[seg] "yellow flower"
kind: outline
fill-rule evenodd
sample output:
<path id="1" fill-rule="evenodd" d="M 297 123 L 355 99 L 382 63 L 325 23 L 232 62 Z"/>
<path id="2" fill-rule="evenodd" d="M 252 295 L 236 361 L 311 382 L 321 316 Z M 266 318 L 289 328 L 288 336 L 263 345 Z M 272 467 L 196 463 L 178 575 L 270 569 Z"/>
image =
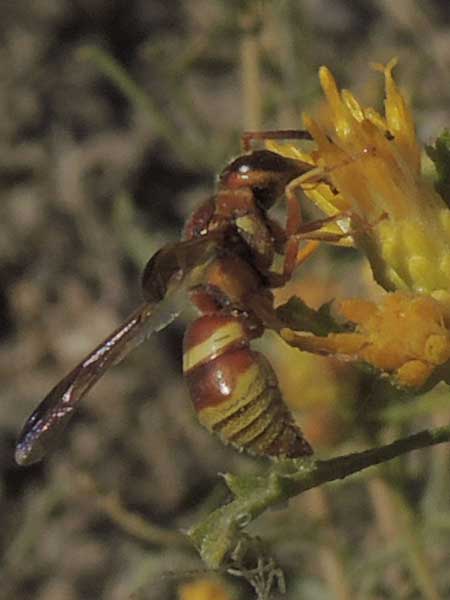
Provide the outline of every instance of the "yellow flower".
<path id="1" fill-rule="evenodd" d="M 326 354 L 337 354 L 353 360 L 364 361 L 387 373 L 392 373 L 400 386 L 417 388 L 423 385 L 436 367 L 443 365 L 450 359 L 450 333 L 445 325 L 443 308 L 441 303 L 429 296 L 407 294 L 400 292 L 384 294 L 380 303 L 357 299 L 343 301 L 339 308 L 341 314 L 356 325 L 355 332 L 330 334 L 326 337 L 310 336 L 288 330 L 282 330 L 283 338 L 292 345 L 313 353 Z"/>
<path id="2" fill-rule="evenodd" d="M 339 90 L 331 72 L 324 66 L 319 74 L 327 105 L 317 121 L 306 114 L 304 121 L 315 142 L 315 149 L 310 155 L 290 145 L 269 144 L 275 151 L 313 163 L 318 167 L 297 181 L 307 196 L 328 216 L 337 216 L 336 222 L 327 228 L 333 231 L 350 234 L 354 245 L 363 251 L 369 260 L 375 280 L 388 292 L 379 304 L 363 300 L 350 300 L 341 304 L 340 310 L 346 319 L 356 325 L 354 332 L 331 334 L 324 338 L 285 329 L 281 335 L 290 344 L 310 352 L 339 355 L 364 361 L 387 373 L 393 373 L 400 386 L 421 387 L 437 367 L 448 363 L 450 356 L 450 213 L 448 205 L 421 172 L 421 149 L 417 141 L 412 114 L 392 75 L 395 59 L 386 66 L 375 65 L 375 69 L 383 73 L 385 81 L 385 115 L 380 114 L 371 107 L 363 107 L 348 90 Z"/>
<path id="3" fill-rule="evenodd" d="M 206 578 L 200 578 L 191 582 L 181 585 L 178 590 L 179 600 L 231 600 L 231 595 L 226 589 L 224 585 L 217 580 Z"/>
<path id="4" fill-rule="evenodd" d="M 322 169 L 326 181 L 318 184 L 304 177 L 304 191 L 327 215 L 335 215 L 343 211 L 350 215 L 350 226 L 355 245 L 363 251 L 369 259 L 376 281 L 388 291 L 398 290 L 429 294 L 443 302 L 450 312 L 450 210 L 431 184 L 421 176 L 420 167 L 421 150 L 417 142 L 412 114 L 391 73 L 397 60 L 393 60 L 385 67 L 376 64 L 376 69 L 384 73 L 386 95 L 384 116 L 369 107 L 362 107 L 356 98 L 347 90 L 339 90 L 331 73 L 325 66 L 320 69 L 320 80 L 327 102 L 324 115 L 319 122 L 308 116 L 304 117 L 305 125 L 314 138 L 316 149 L 310 156 L 293 147 L 270 144 L 281 153 L 312 161 Z M 345 222 L 339 225 L 345 231 Z"/>

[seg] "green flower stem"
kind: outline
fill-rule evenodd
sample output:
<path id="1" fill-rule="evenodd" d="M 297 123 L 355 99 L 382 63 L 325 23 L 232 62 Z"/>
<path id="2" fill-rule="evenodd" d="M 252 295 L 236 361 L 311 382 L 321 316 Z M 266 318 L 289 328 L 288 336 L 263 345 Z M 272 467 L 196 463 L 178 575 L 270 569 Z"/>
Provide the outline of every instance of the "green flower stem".
<path id="1" fill-rule="evenodd" d="M 202 558 L 209 567 L 215 569 L 220 567 L 235 549 L 244 537 L 243 531 L 247 525 L 268 508 L 273 506 L 316 486 L 343 478 L 367 468 L 385 462 L 410 451 L 441 443 L 450 441 L 450 426 L 422 431 L 387 445 L 326 460 L 302 459 L 280 461 L 272 465 L 264 475 L 239 477 L 229 474 L 224 476 L 228 486 L 235 497 L 231 502 L 214 511 L 201 522 L 190 529 L 187 534 L 199 551 Z"/>

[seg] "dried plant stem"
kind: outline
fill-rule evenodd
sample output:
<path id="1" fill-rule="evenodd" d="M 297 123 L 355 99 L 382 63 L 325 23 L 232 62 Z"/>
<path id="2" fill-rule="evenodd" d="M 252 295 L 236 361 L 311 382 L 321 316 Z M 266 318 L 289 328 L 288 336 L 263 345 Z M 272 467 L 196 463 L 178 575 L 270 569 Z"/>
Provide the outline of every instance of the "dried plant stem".
<path id="1" fill-rule="evenodd" d="M 246 14 L 242 16 L 241 22 L 243 31 L 240 48 L 240 56 L 243 108 L 243 129 L 252 130 L 258 130 L 262 128 L 262 88 L 260 68 L 260 42 L 258 32 L 258 25 L 259 19 L 258 15 L 255 11 L 255 6 L 252 4 Z"/>
<path id="2" fill-rule="evenodd" d="M 180 532 L 173 530 L 169 530 L 152 523 L 138 514 L 130 511 L 125 507 L 116 493 L 104 493 L 99 490 L 94 480 L 88 474 L 79 474 L 77 482 L 84 494 L 88 494 L 93 498 L 98 509 L 110 518 L 112 522 L 130 535 L 142 541 L 153 545 L 170 546 L 185 546 L 187 541 L 184 535 Z"/>
<path id="3" fill-rule="evenodd" d="M 111 494 L 98 497 L 97 502 L 98 508 L 102 511 L 118 526 L 129 534 L 143 541 L 148 543 L 166 546 L 181 545 L 186 545 L 186 539 L 182 534 L 176 531 L 167 530 L 156 525 L 143 518 L 138 514 L 130 511 L 124 507 L 117 495 Z"/>
<path id="4" fill-rule="evenodd" d="M 411 510 L 399 493 L 384 479 L 380 477 L 375 477 L 369 481 L 369 491 L 376 513 L 381 532 L 388 544 L 392 544 L 393 541 L 400 544 L 412 575 L 425 600 L 442 600 L 434 580 L 432 566 L 417 531 L 418 527 Z"/>
<path id="5" fill-rule="evenodd" d="M 191 528 L 188 534 L 208 566 L 212 568 L 219 568 L 242 539 L 242 530 L 254 519 L 268 508 L 324 483 L 341 479 L 367 468 L 379 464 L 416 449 L 450 441 L 450 426 L 422 431 L 384 446 L 323 461 L 311 459 L 284 461 L 273 464 L 265 475 L 236 477 L 232 475 L 225 475 L 226 483 L 235 497 L 231 502 L 214 511 L 199 524 Z"/>
<path id="6" fill-rule="evenodd" d="M 332 520 L 329 500 L 325 490 L 322 488 L 313 488 L 306 496 L 308 512 L 323 524 L 324 530 L 321 538 L 322 542 L 319 549 L 318 558 L 323 576 L 327 583 L 330 591 L 330 596 L 336 600 L 347 600 L 353 597 L 351 586 L 346 574 L 346 570 L 339 552 L 339 543 L 337 533 Z"/>

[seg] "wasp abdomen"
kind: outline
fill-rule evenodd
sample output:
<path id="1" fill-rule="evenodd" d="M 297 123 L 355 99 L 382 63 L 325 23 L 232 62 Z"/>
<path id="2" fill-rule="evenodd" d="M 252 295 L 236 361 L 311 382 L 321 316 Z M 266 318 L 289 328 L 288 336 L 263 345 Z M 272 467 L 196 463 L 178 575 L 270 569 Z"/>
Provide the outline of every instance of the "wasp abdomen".
<path id="1" fill-rule="evenodd" d="M 260 353 L 250 349 L 249 344 L 251 337 L 244 319 L 217 313 L 198 318 L 187 330 L 184 340 L 183 368 L 188 384 L 192 400 L 200 422 L 209 430 L 217 434 L 225 442 L 253 454 L 277 457 L 296 457 L 312 454 L 311 448 L 304 438 L 283 401 L 276 376 L 268 360 Z"/>

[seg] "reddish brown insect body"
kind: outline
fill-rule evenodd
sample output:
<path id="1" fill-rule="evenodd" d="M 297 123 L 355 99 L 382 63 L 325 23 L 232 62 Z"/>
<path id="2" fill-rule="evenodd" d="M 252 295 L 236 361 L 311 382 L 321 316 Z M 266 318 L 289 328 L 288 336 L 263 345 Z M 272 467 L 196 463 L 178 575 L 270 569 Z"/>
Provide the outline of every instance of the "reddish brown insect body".
<path id="1" fill-rule="evenodd" d="M 312 450 L 304 438 L 284 403 L 275 373 L 267 359 L 260 353 L 250 349 L 251 340 L 262 335 L 266 324 L 248 306 L 257 299 L 272 308 L 272 298 L 265 279 L 287 278 L 291 274 L 271 272 L 271 267 L 277 254 L 282 255 L 286 245 L 286 237 L 267 216 L 266 212 L 283 192 L 288 182 L 305 172 L 303 165 L 267 151 L 260 151 L 238 158 L 225 169 L 220 178 L 220 187 L 213 203 L 207 202 L 195 212 L 186 227 L 186 236 L 196 238 L 232 222 L 240 239 L 229 246 L 234 251 L 230 257 L 227 251 L 211 265 L 204 285 L 195 291 L 192 300 L 204 314 L 188 328 L 184 341 L 183 369 L 200 422 L 211 431 L 217 433 L 224 442 L 254 454 L 278 457 L 295 457 L 311 454 Z"/>
<path id="2" fill-rule="evenodd" d="M 285 237 L 267 217 L 266 211 L 282 193 L 288 182 L 300 174 L 298 164 L 266 151 L 259 151 L 238 159 L 227 167 L 221 177 L 221 186 L 213 202 L 206 203 L 195 212 L 186 228 L 186 236 L 194 238 L 233 222 L 241 239 L 232 244 L 233 255 L 219 256 L 209 268 L 205 283 L 192 294 L 192 299 L 203 315 L 188 328 L 184 341 L 183 369 L 200 422 L 224 441 L 256 455 L 295 457 L 311 454 L 312 450 L 304 438 L 283 401 L 276 376 L 269 362 L 261 353 L 251 350 L 250 341 L 262 335 L 265 325 L 248 306 L 256 300 L 271 307 L 273 299 L 264 278 L 283 278 L 283 274 L 269 271 L 276 254 L 283 252 L 286 241 Z"/>
<path id="3" fill-rule="evenodd" d="M 276 457 L 299 457 L 312 452 L 283 401 L 275 374 L 266 357 L 250 348 L 251 341 L 261 336 L 266 328 L 279 329 L 281 325 L 274 310 L 271 288 L 285 284 L 303 258 L 299 250 L 300 239 L 318 237 L 310 233 L 321 228 L 322 223 L 302 225 L 298 202 L 286 186 L 313 168 L 308 163 L 283 157 L 265 149 L 243 155 L 229 164 L 220 175 L 217 193 L 196 210 L 186 225 L 182 242 L 163 247 L 149 261 L 144 271 L 142 281 L 145 303 L 132 314 L 128 320 L 95 349 L 53 389 L 26 422 L 17 446 L 16 459 L 19 464 L 29 464 L 41 459 L 61 433 L 80 399 L 106 371 L 151 334 L 167 326 L 184 307 L 187 293 L 202 315 L 187 330 L 184 342 L 184 369 L 194 406 L 202 423 L 225 442 L 254 454 Z M 269 218 L 267 212 L 285 191 L 287 202 L 287 221 L 285 229 Z M 260 133 L 246 135 L 246 140 L 263 137 Z M 280 132 L 271 132 L 265 137 L 283 137 Z M 309 137 L 303 131 L 293 137 Z"/>

